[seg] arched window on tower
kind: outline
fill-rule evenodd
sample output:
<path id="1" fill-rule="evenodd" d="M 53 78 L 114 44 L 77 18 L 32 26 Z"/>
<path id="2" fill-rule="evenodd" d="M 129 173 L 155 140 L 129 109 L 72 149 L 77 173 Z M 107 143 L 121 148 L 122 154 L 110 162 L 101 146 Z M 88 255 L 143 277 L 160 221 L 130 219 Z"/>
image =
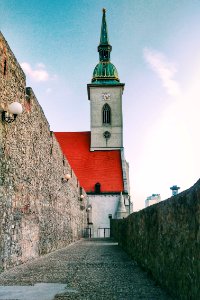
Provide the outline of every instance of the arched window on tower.
<path id="1" fill-rule="evenodd" d="M 103 119 L 103 124 L 111 124 L 111 110 L 110 106 L 106 103 L 103 107 L 102 115 Z"/>

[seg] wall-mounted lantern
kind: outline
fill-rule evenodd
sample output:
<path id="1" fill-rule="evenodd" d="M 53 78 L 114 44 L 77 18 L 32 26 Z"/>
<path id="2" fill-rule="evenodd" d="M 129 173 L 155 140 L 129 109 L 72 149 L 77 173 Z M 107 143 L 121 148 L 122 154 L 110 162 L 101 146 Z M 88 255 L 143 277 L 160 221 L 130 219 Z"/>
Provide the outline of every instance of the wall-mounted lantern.
<path id="1" fill-rule="evenodd" d="M 67 173 L 67 174 L 64 175 L 64 177 L 62 177 L 62 182 L 68 182 L 68 181 L 71 177 L 71 175 Z"/>
<path id="2" fill-rule="evenodd" d="M 86 211 L 87 213 L 87 224 L 89 225 L 93 225 L 92 218 L 92 206 L 90 203 L 87 207 Z"/>
<path id="3" fill-rule="evenodd" d="M 80 197 L 81 202 L 84 198 L 84 195 L 82 193 L 80 196 Z"/>
<path id="4" fill-rule="evenodd" d="M 2 121 L 5 122 L 10 123 L 14 121 L 16 119 L 17 115 L 21 114 L 23 111 L 22 105 L 18 102 L 14 102 L 12 103 L 6 107 L 4 104 L 1 105 L 0 110 L 2 113 Z"/>
<path id="5" fill-rule="evenodd" d="M 89 204 L 87 207 L 87 212 L 90 212 L 92 208 L 93 207 Z"/>

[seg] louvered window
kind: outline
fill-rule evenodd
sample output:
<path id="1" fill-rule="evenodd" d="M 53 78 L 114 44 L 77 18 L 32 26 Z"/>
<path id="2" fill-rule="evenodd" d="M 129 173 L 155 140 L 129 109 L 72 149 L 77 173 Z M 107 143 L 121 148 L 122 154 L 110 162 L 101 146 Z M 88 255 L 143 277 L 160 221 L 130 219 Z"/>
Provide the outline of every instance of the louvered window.
<path id="1" fill-rule="evenodd" d="M 109 105 L 107 104 L 106 103 L 103 107 L 103 124 L 111 124 L 111 109 Z"/>

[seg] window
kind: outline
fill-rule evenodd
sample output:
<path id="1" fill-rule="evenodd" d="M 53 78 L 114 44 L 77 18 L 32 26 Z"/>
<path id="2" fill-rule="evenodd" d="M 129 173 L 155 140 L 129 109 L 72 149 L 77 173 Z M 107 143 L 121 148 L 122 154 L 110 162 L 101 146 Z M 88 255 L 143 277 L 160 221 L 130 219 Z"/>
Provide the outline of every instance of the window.
<path id="1" fill-rule="evenodd" d="M 3 73 L 5 77 L 7 70 L 7 62 L 5 58 L 4 63 L 4 68 Z"/>
<path id="2" fill-rule="evenodd" d="M 103 124 L 111 124 L 111 110 L 109 105 L 107 104 L 106 103 L 103 107 Z"/>
<path id="3" fill-rule="evenodd" d="M 108 59 L 108 51 L 104 50 L 103 51 L 103 57 L 104 59 Z"/>
<path id="4" fill-rule="evenodd" d="M 101 192 L 101 185 L 98 181 L 95 185 L 95 193 L 100 194 Z"/>
<path id="5" fill-rule="evenodd" d="M 26 94 L 25 101 L 24 103 L 25 109 L 27 112 L 31 112 L 31 103 L 30 96 Z"/>

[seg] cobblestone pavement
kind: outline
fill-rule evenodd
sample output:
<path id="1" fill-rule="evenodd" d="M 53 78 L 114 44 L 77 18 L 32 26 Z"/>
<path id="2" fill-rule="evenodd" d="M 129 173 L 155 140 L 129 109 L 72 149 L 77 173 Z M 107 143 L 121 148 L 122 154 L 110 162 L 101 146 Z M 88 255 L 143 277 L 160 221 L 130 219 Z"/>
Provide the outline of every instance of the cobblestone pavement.
<path id="1" fill-rule="evenodd" d="M 116 243 L 109 239 L 92 239 L 90 240 L 82 240 L 67 247 L 24 264 L 7 271 L 0 274 L 0 292 L 2 287 L 10 285 L 15 286 L 24 286 L 33 285 L 37 283 L 57 283 L 66 285 L 65 291 L 60 294 L 53 296 L 52 300 L 81 299 L 96 300 L 104 299 L 107 300 L 143 299 L 154 300 L 156 299 L 163 300 L 171 299 L 168 295 L 149 278 L 146 273 L 141 270 L 134 261 L 129 258 L 119 247 Z M 44 300 L 44 295 L 43 298 L 37 296 L 37 300 Z M 25 300 L 30 300 L 35 299 L 30 296 Z M 13 299 L 7 296 L 7 300 Z"/>

